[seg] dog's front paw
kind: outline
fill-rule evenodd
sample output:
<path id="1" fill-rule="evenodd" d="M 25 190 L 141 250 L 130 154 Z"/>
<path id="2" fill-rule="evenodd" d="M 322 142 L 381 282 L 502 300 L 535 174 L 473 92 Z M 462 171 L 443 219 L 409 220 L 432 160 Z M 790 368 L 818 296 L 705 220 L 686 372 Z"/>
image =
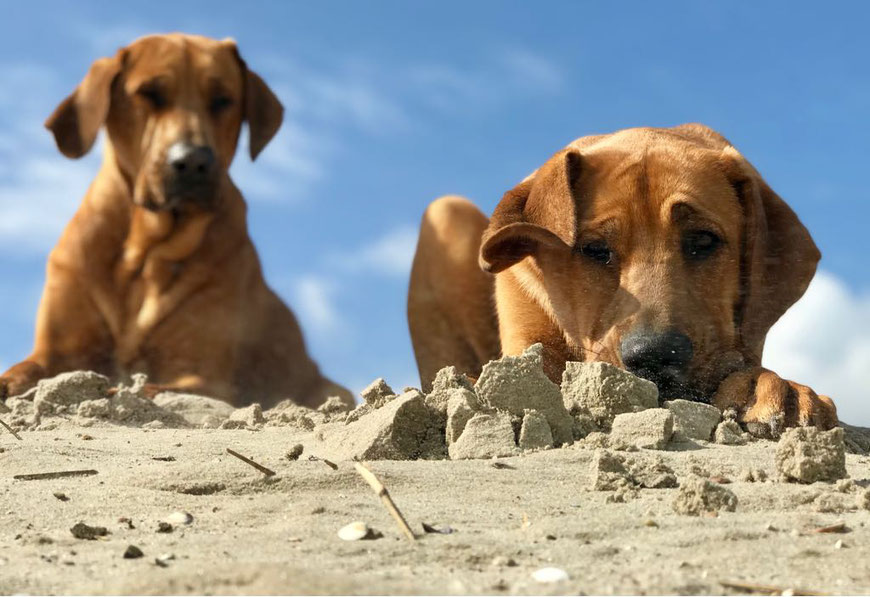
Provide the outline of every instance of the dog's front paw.
<path id="1" fill-rule="evenodd" d="M 826 430 L 838 426 L 836 408 L 829 397 L 817 395 L 811 388 L 782 378 L 761 366 L 732 373 L 721 383 L 712 402 L 721 410 L 736 409 L 739 422 L 743 423 L 751 434 L 761 437 L 778 438 L 783 428 L 798 426 L 813 426 Z"/>

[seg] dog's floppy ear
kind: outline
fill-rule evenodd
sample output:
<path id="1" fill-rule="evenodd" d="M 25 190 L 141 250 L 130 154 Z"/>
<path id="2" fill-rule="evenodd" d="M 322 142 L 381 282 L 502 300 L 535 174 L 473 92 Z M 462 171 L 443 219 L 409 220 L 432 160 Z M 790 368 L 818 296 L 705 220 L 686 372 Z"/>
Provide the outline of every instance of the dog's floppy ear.
<path id="1" fill-rule="evenodd" d="M 580 171 L 581 156 L 577 150 L 569 148 L 558 152 L 533 175 L 505 194 L 497 206 L 483 235 L 479 257 L 480 266 L 486 272 L 497 273 L 534 254 L 540 245 L 563 246 L 572 247 L 575 241 L 576 229 L 576 203 L 574 197 L 574 187 Z"/>
<path id="2" fill-rule="evenodd" d="M 78 158 L 86 154 L 94 144 L 98 133 L 108 114 L 111 102 L 112 84 L 121 69 L 123 49 L 112 57 L 100 58 L 93 63 L 85 77 L 74 91 L 60 103 L 44 124 L 53 133 L 58 149 L 68 158 Z"/>
<path id="3" fill-rule="evenodd" d="M 248 124 L 249 132 L 249 149 L 251 160 L 255 159 L 275 135 L 281 126 L 283 118 L 283 107 L 281 103 L 262 78 L 249 68 L 241 56 L 235 42 L 231 39 L 227 39 L 222 42 L 227 44 L 235 55 L 241 67 L 244 78 L 244 117 Z"/>
<path id="4" fill-rule="evenodd" d="M 747 360 L 760 364 L 765 336 L 772 325 L 803 295 L 815 273 L 817 264 L 821 256 L 808 231 L 791 208 L 771 189 L 751 164 L 731 145 L 721 152 L 720 162 L 740 201 L 744 214 L 744 228 L 741 251 L 741 294 L 735 317 Z"/>
<path id="5" fill-rule="evenodd" d="M 283 119 L 283 106 L 265 82 L 254 72 L 246 69 L 245 112 L 245 117 L 248 123 L 249 131 L 249 151 L 253 161 L 274 136 L 280 127 Z"/>

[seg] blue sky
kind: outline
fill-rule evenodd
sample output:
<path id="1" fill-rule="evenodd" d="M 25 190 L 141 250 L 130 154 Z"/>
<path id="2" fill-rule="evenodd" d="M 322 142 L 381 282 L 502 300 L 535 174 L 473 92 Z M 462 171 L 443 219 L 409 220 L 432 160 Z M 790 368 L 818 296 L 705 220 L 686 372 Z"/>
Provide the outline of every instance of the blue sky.
<path id="1" fill-rule="evenodd" d="M 177 30 L 236 39 L 248 64 L 268 81 L 287 107 L 283 131 L 253 165 L 241 151 L 232 171 L 249 202 L 250 228 L 270 283 L 288 302 L 303 323 L 311 351 L 329 375 L 356 390 L 380 374 L 396 386 L 418 383 L 405 318 L 407 276 L 420 214 L 431 199 L 446 193 L 463 193 L 489 212 L 503 193 L 560 147 L 578 136 L 638 125 L 664 126 L 699 120 L 721 131 L 747 156 L 804 220 L 823 252 L 822 271 L 806 299 L 778 325 L 768 344 L 767 364 L 835 398 L 845 419 L 870 425 L 865 373 L 870 369 L 870 289 L 867 168 L 870 133 L 870 44 L 865 31 L 870 5 L 860 2 L 817 4 L 746 2 L 437 2 L 136 2 L 19 3 L 0 26 L 0 368 L 28 354 L 46 256 L 98 167 L 99 151 L 75 162 L 59 155 L 40 123 L 83 76 L 91 62 L 143 34 Z"/>

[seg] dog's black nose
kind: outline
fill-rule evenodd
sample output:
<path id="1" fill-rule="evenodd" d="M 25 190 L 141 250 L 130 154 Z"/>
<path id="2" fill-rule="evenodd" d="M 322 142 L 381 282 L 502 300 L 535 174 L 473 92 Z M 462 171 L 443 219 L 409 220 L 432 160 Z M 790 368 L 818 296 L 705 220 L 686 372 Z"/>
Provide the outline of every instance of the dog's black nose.
<path id="1" fill-rule="evenodd" d="M 654 332 L 644 330 L 631 333 L 624 337 L 620 346 L 622 360 L 626 369 L 632 373 L 656 383 L 662 392 L 663 387 L 680 383 L 693 355 L 693 346 L 689 337 L 676 331 Z"/>
<path id="2" fill-rule="evenodd" d="M 172 177 L 180 184 L 200 184 L 210 180 L 214 172 L 216 161 L 214 152 L 209 146 L 197 145 L 187 142 L 175 142 L 169 149 L 167 153 L 167 163 L 170 169 Z"/>

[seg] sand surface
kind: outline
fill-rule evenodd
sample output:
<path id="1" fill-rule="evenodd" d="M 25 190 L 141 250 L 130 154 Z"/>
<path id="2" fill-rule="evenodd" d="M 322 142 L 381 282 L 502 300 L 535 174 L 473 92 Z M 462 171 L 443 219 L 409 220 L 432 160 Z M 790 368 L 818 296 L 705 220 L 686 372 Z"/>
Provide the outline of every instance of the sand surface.
<path id="1" fill-rule="evenodd" d="M 590 465 L 596 450 L 578 445 L 498 460 L 512 468 L 496 468 L 491 460 L 453 461 L 378 461 L 369 463 L 417 532 L 422 522 L 455 530 L 452 534 L 426 534 L 413 544 L 404 539 L 374 493 L 348 462 L 338 462 L 338 471 L 306 458 L 319 446 L 312 433 L 292 427 L 266 427 L 258 431 L 219 429 L 146 429 L 107 424 L 85 427 L 70 424 L 53 429 L 21 432 L 21 442 L 0 428 L 0 594 L 43 593 L 214 593 L 477 593 L 500 594 L 545 593 L 741 593 L 720 583 L 739 582 L 835 593 L 870 592 L 870 512 L 861 505 L 870 477 L 870 457 L 847 454 L 847 470 L 853 483 L 803 485 L 739 480 L 746 469 L 763 469 L 774 479 L 774 443 L 760 440 L 741 447 L 697 442 L 628 454 L 659 455 L 681 480 L 694 471 L 733 480 L 727 486 L 738 497 L 737 511 L 696 518 L 675 513 L 671 505 L 679 489 L 643 489 L 623 503 L 612 502 L 613 492 L 590 490 Z M 347 542 L 336 537 L 337 529 L 360 519 L 384 535 L 374 540 Z M 14 480 L 13 475 L 68 469 L 96 469 L 95 476 L 47 480 Z M 106 527 L 110 534 L 97 540 L 76 539 L 69 529 L 78 522 Z M 564 569 L 569 580 L 545 585 L 532 580 L 533 571 L 550 566 Z M 158 523 L 177 510 L 193 515 L 192 524 L 176 524 L 171 533 L 157 533 Z M 270 479 L 225 452 L 231 447 L 278 473 Z M 847 532 L 831 534 L 810 531 L 844 520 Z M 298 442 L 306 446 L 300 460 L 290 461 L 284 455 Z M 122 557 L 130 544 L 145 554 L 136 560 Z"/>

